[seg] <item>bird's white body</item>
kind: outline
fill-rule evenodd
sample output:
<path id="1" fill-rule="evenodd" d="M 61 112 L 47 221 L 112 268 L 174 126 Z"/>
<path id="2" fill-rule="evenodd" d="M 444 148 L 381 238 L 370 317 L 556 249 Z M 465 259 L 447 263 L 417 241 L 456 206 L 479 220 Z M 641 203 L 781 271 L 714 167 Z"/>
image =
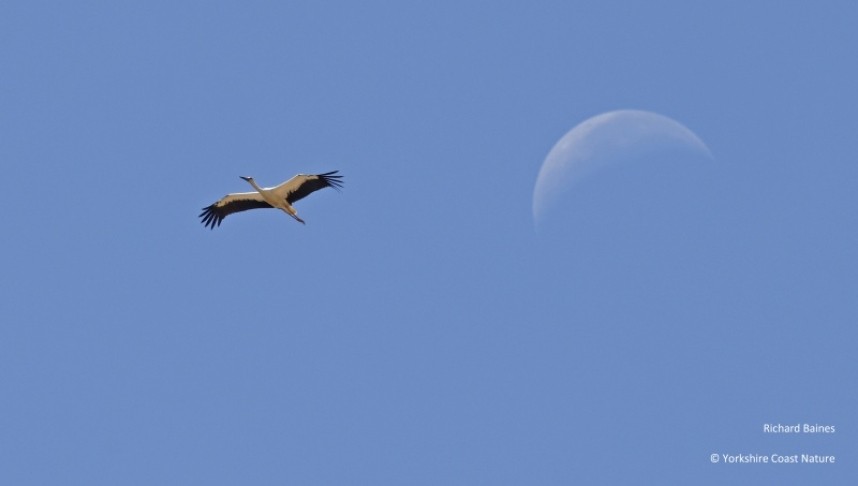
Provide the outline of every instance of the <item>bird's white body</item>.
<path id="1" fill-rule="evenodd" d="M 277 186 L 268 188 L 260 188 L 252 177 L 242 177 L 254 187 L 261 198 L 273 207 L 282 210 L 303 224 L 306 224 L 302 219 L 298 217 L 297 212 L 287 200 L 289 194 L 293 192 L 299 187 L 302 182 L 301 178 L 308 176 L 298 175 Z"/>
<path id="2" fill-rule="evenodd" d="M 338 190 L 342 185 L 341 176 L 335 174 L 339 171 L 327 172 L 329 173 L 311 175 L 305 174 L 299 174 L 277 186 L 266 188 L 260 187 L 252 177 L 241 177 L 252 185 L 256 192 L 234 193 L 229 194 L 213 204 L 203 209 L 203 213 L 200 214 L 203 224 L 211 228 L 218 226 L 226 216 L 235 212 L 258 208 L 275 208 L 280 209 L 301 223 L 305 223 L 298 215 L 292 204 L 313 192 L 326 187 L 332 187 Z"/>

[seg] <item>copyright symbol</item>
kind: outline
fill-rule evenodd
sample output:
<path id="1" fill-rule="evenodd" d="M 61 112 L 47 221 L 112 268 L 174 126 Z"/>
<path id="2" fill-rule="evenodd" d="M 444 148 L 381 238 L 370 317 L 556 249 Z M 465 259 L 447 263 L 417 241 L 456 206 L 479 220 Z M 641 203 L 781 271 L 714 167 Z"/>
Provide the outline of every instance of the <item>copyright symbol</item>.
<path id="1" fill-rule="evenodd" d="M 711 463 L 718 463 L 719 461 L 719 456 L 717 453 L 713 453 L 712 455 L 711 453 L 710 459 Z"/>

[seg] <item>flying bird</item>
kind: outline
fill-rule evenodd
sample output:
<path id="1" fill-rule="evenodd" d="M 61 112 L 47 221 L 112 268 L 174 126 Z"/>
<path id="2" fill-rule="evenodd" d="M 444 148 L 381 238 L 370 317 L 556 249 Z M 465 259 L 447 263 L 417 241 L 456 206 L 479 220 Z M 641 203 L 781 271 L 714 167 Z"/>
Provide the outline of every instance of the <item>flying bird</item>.
<path id="1" fill-rule="evenodd" d="M 292 205 L 297 201 L 316 191 L 327 187 L 331 187 L 339 191 L 342 186 L 342 175 L 335 175 L 340 171 L 334 171 L 321 174 L 299 174 L 275 187 L 261 188 L 252 177 L 240 176 L 246 181 L 252 185 L 256 192 L 236 193 L 228 194 L 218 201 L 205 208 L 199 216 L 205 226 L 211 229 L 220 225 L 224 218 L 233 213 L 259 208 L 277 208 L 282 210 L 299 222 L 305 225 L 305 221 L 300 218 Z"/>

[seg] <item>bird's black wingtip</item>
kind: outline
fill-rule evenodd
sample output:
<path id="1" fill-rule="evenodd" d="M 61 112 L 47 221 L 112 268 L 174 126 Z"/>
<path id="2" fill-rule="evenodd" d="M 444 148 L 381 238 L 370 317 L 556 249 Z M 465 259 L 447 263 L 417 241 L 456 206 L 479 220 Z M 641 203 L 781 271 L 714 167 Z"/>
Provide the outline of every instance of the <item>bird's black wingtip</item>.
<path id="1" fill-rule="evenodd" d="M 203 207 L 203 212 L 198 216 L 201 220 L 202 224 L 206 227 L 213 230 L 215 226 L 219 226 L 223 218 L 215 211 L 216 206 L 217 205 L 213 204 L 204 208 Z"/>
<path id="2" fill-rule="evenodd" d="M 318 174 L 318 177 L 324 181 L 327 185 L 333 188 L 338 191 L 343 187 L 342 175 L 334 175 L 338 174 L 339 170 L 334 170 L 326 173 Z"/>

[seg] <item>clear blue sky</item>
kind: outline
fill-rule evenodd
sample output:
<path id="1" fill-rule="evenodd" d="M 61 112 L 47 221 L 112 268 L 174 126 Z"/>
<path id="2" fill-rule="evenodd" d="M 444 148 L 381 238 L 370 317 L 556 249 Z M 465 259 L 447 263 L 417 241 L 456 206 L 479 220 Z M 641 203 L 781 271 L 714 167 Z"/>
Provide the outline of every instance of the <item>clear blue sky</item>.
<path id="1" fill-rule="evenodd" d="M 67 2 L 6 1 L 0 4 L 0 154 L 3 197 L 0 296 L 0 483 L 13 485 L 290 484 L 841 484 L 857 476 L 855 326 L 858 321 L 858 67 L 858 10 L 849 2 L 570 2 Z M 653 111 L 681 121 L 706 142 L 716 159 L 706 169 L 621 167 L 586 180 L 558 235 L 536 234 L 531 215 L 532 188 L 545 155 L 565 132 L 592 115 L 623 108 Z M 320 191 L 296 205 L 307 226 L 271 210 L 231 216 L 212 232 L 197 219 L 200 209 L 229 192 L 250 190 L 241 174 L 271 186 L 299 172 L 338 170 L 345 176 L 344 192 Z M 710 454 L 834 454 L 835 465 L 711 464 Z M 763 434 L 764 423 L 835 425 L 830 435 Z"/>

